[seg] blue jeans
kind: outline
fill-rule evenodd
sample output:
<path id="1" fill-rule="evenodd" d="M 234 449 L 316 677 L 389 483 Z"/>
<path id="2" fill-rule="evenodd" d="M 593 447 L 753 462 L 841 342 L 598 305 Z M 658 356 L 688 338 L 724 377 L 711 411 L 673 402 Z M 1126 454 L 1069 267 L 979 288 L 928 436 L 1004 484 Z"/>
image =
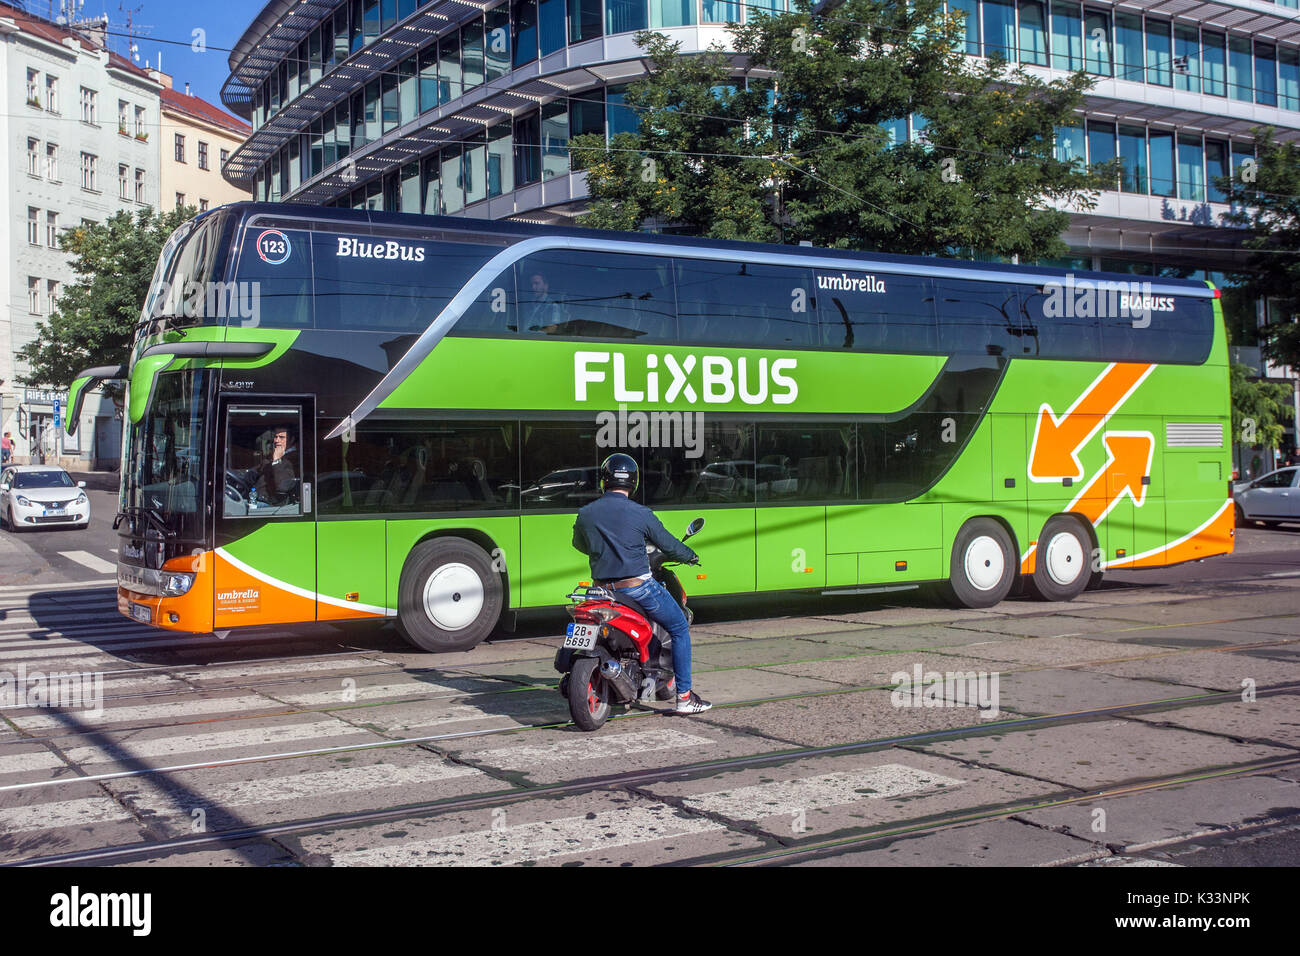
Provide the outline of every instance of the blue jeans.
<path id="1" fill-rule="evenodd" d="M 625 595 L 638 603 L 652 620 L 667 629 L 672 639 L 671 651 L 678 694 L 684 694 L 691 689 L 691 653 L 689 627 L 684 611 L 663 585 L 652 578 L 638 587 L 613 589 L 617 594 Z"/>

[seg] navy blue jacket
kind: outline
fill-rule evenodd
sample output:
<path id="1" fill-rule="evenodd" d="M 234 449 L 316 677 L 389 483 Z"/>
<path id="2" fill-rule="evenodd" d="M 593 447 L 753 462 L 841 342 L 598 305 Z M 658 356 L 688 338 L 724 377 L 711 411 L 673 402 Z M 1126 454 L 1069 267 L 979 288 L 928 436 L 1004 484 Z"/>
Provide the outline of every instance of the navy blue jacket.
<path id="1" fill-rule="evenodd" d="M 611 491 L 585 506 L 579 511 L 574 527 L 573 544 L 576 549 L 588 555 L 593 581 L 618 580 L 648 574 L 650 569 L 645 547 L 647 542 L 654 544 L 670 558 L 685 563 L 697 560 L 696 553 L 668 532 L 650 509 L 630 500 L 627 496 Z"/>

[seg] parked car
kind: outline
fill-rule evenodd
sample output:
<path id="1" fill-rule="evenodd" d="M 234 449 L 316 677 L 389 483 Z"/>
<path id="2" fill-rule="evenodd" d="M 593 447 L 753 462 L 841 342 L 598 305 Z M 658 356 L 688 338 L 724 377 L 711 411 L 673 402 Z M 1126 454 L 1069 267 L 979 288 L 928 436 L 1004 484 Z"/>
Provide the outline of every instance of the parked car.
<path id="1" fill-rule="evenodd" d="M 1238 524 L 1250 521 L 1260 522 L 1267 526 L 1273 526 L 1283 522 L 1300 522 L 1300 467 L 1286 467 L 1271 472 L 1251 481 L 1239 482 L 1233 486 Z"/>
<path id="2" fill-rule="evenodd" d="M 0 474 L 0 522 L 12 532 L 47 526 L 70 526 L 85 528 L 89 524 L 91 512 L 90 501 L 84 490 L 85 481 L 75 482 L 63 468 L 55 466 L 25 465 L 7 467 Z"/>

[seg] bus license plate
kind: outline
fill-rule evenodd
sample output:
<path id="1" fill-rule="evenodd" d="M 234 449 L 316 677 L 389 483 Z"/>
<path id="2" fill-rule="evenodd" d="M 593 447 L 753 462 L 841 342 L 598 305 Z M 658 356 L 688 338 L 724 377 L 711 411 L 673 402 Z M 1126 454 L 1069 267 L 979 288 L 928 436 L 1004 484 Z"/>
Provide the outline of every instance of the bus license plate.
<path id="1" fill-rule="evenodd" d="M 573 623 L 567 626 L 563 647 L 573 649 L 593 649 L 599 630 L 597 626 Z"/>

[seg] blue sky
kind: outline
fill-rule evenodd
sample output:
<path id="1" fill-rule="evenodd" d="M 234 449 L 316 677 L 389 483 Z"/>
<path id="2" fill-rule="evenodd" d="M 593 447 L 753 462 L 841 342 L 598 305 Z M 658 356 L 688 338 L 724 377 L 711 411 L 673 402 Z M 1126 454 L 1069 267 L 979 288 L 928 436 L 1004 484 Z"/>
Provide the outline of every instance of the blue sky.
<path id="1" fill-rule="evenodd" d="M 110 20 L 110 44 L 115 51 L 126 56 L 128 41 L 126 35 L 127 14 L 129 10 L 138 45 L 139 65 L 157 67 L 160 53 L 162 69 L 173 76 L 175 88 L 183 90 L 186 82 L 190 83 L 192 93 L 220 106 L 219 91 L 228 75 L 228 50 L 265 5 L 266 0 L 219 0 L 212 2 L 197 0 L 85 0 L 80 15 L 89 19 L 108 13 Z M 49 16 L 51 0 L 28 0 L 28 10 L 39 15 Z M 207 52 L 193 51 L 195 29 L 205 31 Z M 62 0 L 53 0 L 55 15 L 59 14 Z"/>

